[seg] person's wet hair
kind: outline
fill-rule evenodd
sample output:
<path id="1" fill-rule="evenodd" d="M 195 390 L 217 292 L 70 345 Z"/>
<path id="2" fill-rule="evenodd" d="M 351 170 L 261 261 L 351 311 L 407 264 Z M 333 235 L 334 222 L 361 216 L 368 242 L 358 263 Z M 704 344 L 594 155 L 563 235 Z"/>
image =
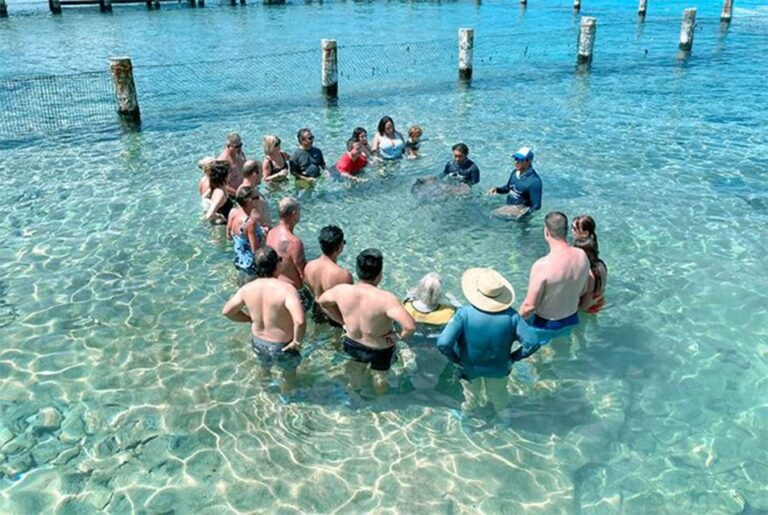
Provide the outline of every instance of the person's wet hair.
<path id="1" fill-rule="evenodd" d="M 258 188 L 251 186 L 244 186 L 239 189 L 236 194 L 235 200 L 239 206 L 244 208 L 249 200 L 253 197 L 254 193 L 258 194 Z"/>
<path id="2" fill-rule="evenodd" d="M 291 197 L 285 197 L 279 202 L 278 209 L 278 214 L 281 219 L 288 218 L 300 209 L 300 204 L 295 198 Z"/>
<path id="3" fill-rule="evenodd" d="M 344 241 L 344 233 L 340 227 L 333 225 L 322 227 L 318 238 L 321 249 L 324 255 L 329 256 L 336 252 L 340 248 Z"/>
<path id="4" fill-rule="evenodd" d="M 270 278 L 275 276 L 281 259 L 275 250 L 268 246 L 260 248 L 254 252 L 254 265 L 256 278 Z"/>
<path id="5" fill-rule="evenodd" d="M 565 240 L 567 236 L 568 222 L 565 213 L 553 211 L 548 213 L 545 218 L 545 225 L 548 230 L 551 237 L 558 240 Z"/>
<path id="6" fill-rule="evenodd" d="M 218 188 L 222 188 L 225 184 L 230 171 L 230 162 L 222 160 L 217 160 L 209 165 L 208 172 L 209 182 L 211 190 Z"/>
<path id="7" fill-rule="evenodd" d="M 412 139 L 420 138 L 423 134 L 423 130 L 418 126 L 414 125 L 409 128 L 408 133 L 409 137 Z"/>
<path id="8" fill-rule="evenodd" d="M 573 227 L 581 232 L 585 232 L 588 234 L 588 238 L 594 241 L 596 251 L 599 251 L 598 243 L 596 233 L 596 222 L 591 216 L 587 215 L 580 215 L 575 217 L 573 221 Z"/>
<path id="9" fill-rule="evenodd" d="M 454 145 L 453 144 L 452 151 L 460 151 L 464 156 L 468 156 L 469 152 L 468 146 L 466 144 L 462 143 L 458 143 Z"/>
<path id="10" fill-rule="evenodd" d="M 356 127 L 353 131 L 351 140 L 352 139 L 356 141 L 359 141 L 360 137 L 361 134 L 365 134 L 367 137 L 367 132 L 365 128 L 361 127 Z"/>
<path id="11" fill-rule="evenodd" d="M 368 248 L 359 253 L 356 260 L 356 271 L 360 280 L 369 281 L 373 281 L 381 274 L 383 267 L 383 255 L 378 249 L 372 248 Z"/>
<path id="12" fill-rule="evenodd" d="M 385 133 L 385 127 L 388 122 L 392 123 L 393 131 L 395 130 L 395 126 L 394 122 L 392 118 L 388 116 L 385 116 L 380 119 L 377 129 L 380 135 L 384 135 Z"/>
<path id="13" fill-rule="evenodd" d="M 598 251 L 596 241 L 591 238 L 574 241 L 573 245 L 575 248 L 579 248 L 583 250 L 587 256 L 590 264 L 590 268 L 595 278 L 595 291 L 602 291 L 602 277 L 598 266 L 601 261 L 598 256 Z M 603 264 L 605 266 L 604 261 Z"/>
<path id="14" fill-rule="evenodd" d="M 311 130 L 307 128 L 301 128 L 297 133 L 297 139 L 300 145 L 302 141 L 304 139 L 305 135 L 311 133 Z"/>
<path id="15" fill-rule="evenodd" d="M 242 147 L 242 140 L 239 134 L 235 132 L 231 132 L 233 133 L 228 134 L 226 140 L 227 146 L 232 147 L 238 148 Z"/>
<path id="16" fill-rule="evenodd" d="M 258 161 L 252 160 L 248 160 L 244 165 L 242 169 L 242 173 L 244 177 L 251 177 L 255 175 L 259 175 L 261 171 L 261 165 Z"/>
<path id="17" fill-rule="evenodd" d="M 269 156 L 273 150 L 281 144 L 281 141 L 279 137 L 272 135 L 265 135 L 263 139 L 263 149 L 265 156 Z"/>

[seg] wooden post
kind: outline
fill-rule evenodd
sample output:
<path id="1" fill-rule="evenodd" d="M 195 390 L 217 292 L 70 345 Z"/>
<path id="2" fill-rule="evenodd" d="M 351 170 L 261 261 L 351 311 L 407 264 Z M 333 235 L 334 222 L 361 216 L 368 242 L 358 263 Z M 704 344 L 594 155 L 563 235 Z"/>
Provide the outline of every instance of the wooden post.
<path id="1" fill-rule="evenodd" d="M 522 6 L 524 7 L 527 6 L 527 0 L 520 0 L 521 7 Z"/>
<path id="2" fill-rule="evenodd" d="M 285 0 L 263 0 L 263 5 L 283 5 L 285 4 Z"/>
<path id="3" fill-rule="evenodd" d="M 639 17 L 645 17 L 647 10 L 647 0 L 639 0 L 638 13 Z"/>
<path id="4" fill-rule="evenodd" d="M 321 75 L 322 89 L 325 96 L 334 98 L 338 96 L 338 74 L 337 51 L 336 39 L 321 39 L 322 55 L 322 77 Z"/>
<path id="5" fill-rule="evenodd" d="M 132 63 L 130 57 L 111 57 L 109 60 L 110 70 L 115 88 L 115 93 L 118 106 L 117 112 L 121 119 L 129 126 L 133 128 L 138 128 L 141 122 L 138 98 L 132 72 Z"/>
<path id="6" fill-rule="evenodd" d="M 160 9 L 161 7 L 160 0 L 152 0 L 152 7 L 155 9 Z"/>
<path id="7" fill-rule="evenodd" d="M 574 11 L 579 12 L 580 10 L 581 4 L 581 0 L 574 0 L 573 6 L 574 10 Z"/>
<path id="8" fill-rule="evenodd" d="M 197 6 L 200 7 L 205 7 L 205 0 L 197 0 Z"/>
<path id="9" fill-rule="evenodd" d="M 49 0 L 49 5 L 50 9 L 53 14 L 61 14 L 62 12 L 60 1 L 61 0 Z"/>
<path id="10" fill-rule="evenodd" d="M 730 22 L 732 17 L 733 1 L 731 0 L 724 0 L 722 13 L 721 14 L 721 22 Z"/>
<path id="11" fill-rule="evenodd" d="M 146 0 L 146 7 L 151 10 L 152 8 L 152 0 Z"/>
<path id="12" fill-rule="evenodd" d="M 592 17 L 581 17 L 577 63 L 591 63 L 596 32 L 596 18 Z"/>
<path id="13" fill-rule="evenodd" d="M 188 4 L 190 8 L 195 8 L 196 6 L 196 0 L 188 0 Z"/>
<path id="14" fill-rule="evenodd" d="M 246 5 L 246 0 L 240 0 L 240 5 Z"/>
<path id="15" fill-rule="evenodd" d="M 459 78 L 467 81 L 471 80 L 473 71 L 473 58 L 474 36 L 474 30 L 471 28 L 459 28 L 459 54 L 458 58 Z"/>
<path id="16" fill-rule="evenodd" d="M 100 8 L 101 12 L 112 12 L 112 0 L 100 0 Z"/>
<path id="17" fill-rule="evenodd" d="M 684 12 L 683 20 L 681 26 L 679 49 L 687 52 L 691 50 L 693 43 L 696 14 L 696 8 L 686 8 Z"/>
<path id="18" fill-rule="evenodd" d="M 8 12 L 7 7 L 6 0 L 0 0 L 0 18 L 3 18 L 8 17 Z"/>

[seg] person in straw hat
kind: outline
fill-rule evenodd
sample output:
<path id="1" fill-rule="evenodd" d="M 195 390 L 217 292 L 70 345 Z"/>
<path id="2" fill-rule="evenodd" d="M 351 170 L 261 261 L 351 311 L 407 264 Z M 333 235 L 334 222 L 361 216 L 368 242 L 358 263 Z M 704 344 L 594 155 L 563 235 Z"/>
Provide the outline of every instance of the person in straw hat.
<path id="1" fill-rule="evenodd" d="M 472 268 L 465 271 L 462 277 L 462 290 L 470 305 L 463 306 L 459 309 L 439 336 L 437 344 L 438 349 L 461 368 L 460 376 L 465 399 L 461 408 L 467 413 L 482 405 L 491 404 L 499 411 L 508 404 L 507 379 L 512 364 L 511 351 L 514 340 L 520 341 L 521 347 L 516 352 L 516 359 L 527 357 L 538 349 L 538 345 L 529 345 L 521 336 L 517 329 L 525 322 L 511 306 L 516 298 L 514 288 L 501 274 L 490 268 Z"/>

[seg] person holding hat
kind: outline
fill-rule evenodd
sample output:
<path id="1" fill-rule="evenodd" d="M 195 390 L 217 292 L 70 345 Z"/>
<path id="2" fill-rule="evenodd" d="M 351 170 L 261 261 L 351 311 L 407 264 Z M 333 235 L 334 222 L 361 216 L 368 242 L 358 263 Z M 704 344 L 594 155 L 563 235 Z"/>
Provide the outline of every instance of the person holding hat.
<path id="1" fill-rule="evenodd" d="M 507 194 L 506 204 L 517 208 L 515 214 L 517 218 L 529 215 L 541 208 L 542 194 L 542 183 L 540 177 L 532 166 L 533 152 L 529 147 L 521 147 L 513 156 L 515 164 L 515 171 L 511 173 L 506 185 L 489 189 L 489 194 Z"/>
<path id="2" fill-rule="evenodd" d="M 520 341 L 522 347 L 515 351 L 516 359 L 521 359 L 530 355 L 538 349 L 538 345 L 531 345 L 521 337 L 517 327 L 524 323 L 518 314 L 511 306 L 516 298 L 513 287 L 501 274 L 490 268 L 472 268 L 465 271 L 462 277 L 462 291 L 470 304 L 460 308 L 439 336 L 437 344 L 438 349 L 461 368 L 461 379 L 465 400 L 461 407 L 466 413 L 483 404 L 491 404 L 498 410 L 506 406 L 508 401 L 507 388 L 507 377 L 511 369 L 511 349 L 514 341 Z"/>

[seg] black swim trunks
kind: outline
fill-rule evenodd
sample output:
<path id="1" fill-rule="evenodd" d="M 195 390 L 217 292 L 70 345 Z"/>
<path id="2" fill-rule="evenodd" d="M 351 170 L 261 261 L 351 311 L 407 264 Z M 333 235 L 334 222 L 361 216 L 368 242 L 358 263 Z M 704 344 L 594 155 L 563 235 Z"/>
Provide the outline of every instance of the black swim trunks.
<path id="1" fill-rule="evenodd" d="M 303 285 L 298 291 L 298 292 L 303 310 L 308 313 L 314 304 L 314 298 L 312 293 L 306 285 Z"/>
<path id="2" fill-rule="evenodd" d="M 395 346 L 384 349 L 375 349 L 362 344 L 344 335 L 343 344 L 345 352 L 355 361 L 368 364 L 369 362 L 371 370 L 384 371 L 388 371 L 391 367 L 393 355 L 395 350 Z"/>
<path id="3" fill-rule="evenodd" d="M 289 343 L 277 343 L 264 340 L 252 335 L 252 350 L 263 366 L 276 366 L 287 370 L 291 370 L 297 368 L 301 361 L 301 354 L 296 350 L 283 351 L 282 349 Z"/>

